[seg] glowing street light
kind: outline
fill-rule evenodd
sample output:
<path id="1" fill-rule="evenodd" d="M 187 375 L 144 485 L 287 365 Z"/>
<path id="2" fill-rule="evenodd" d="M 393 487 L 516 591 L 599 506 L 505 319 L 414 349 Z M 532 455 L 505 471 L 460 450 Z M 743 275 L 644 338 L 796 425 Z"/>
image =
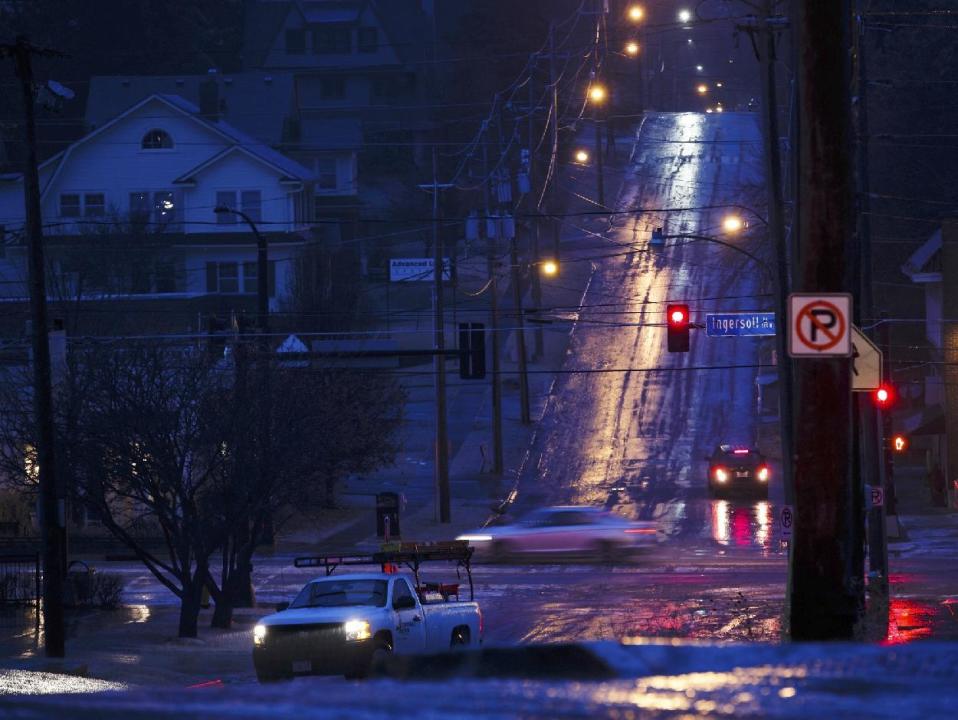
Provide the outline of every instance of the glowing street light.
<path id="1" fill-rule="evenodd" d="M 632 56 L 636 56 L 639 51 L 639 46 L 637 42 L 632 41 L 628 43 L 625 47 L 625 51 L 628 55 Z"/>
<path id="2" fill-rule="evenodd" d="M 641 21 L 644 17 L 644 8 L 639 5 L 634 5 L 629 8 L 628 13 L 629 19 L 636 22 Z"/>
<path id="3" fill-rule="evenodd" d="M 606 99 L 607 95 L 606 89 L 601 84 L 596 84 L 591 87 L 589 91 L 589 97 L 592 102 L 597 103 L 602 103 Z"/>
<path id="4" fill-rule="evenodd" d="M 721 82 L 717 82 L 716 85 L 716 87 L 720 88 L 723 87 L 723 83 Z"/>
<path id="5" fill-rule="evenodd" d="M 692 12 L 686 9 L 684 9 L 679 11 L 678 15 L 678 19 L 680 23 L 685 24 L 689 23 L 692 18 Z"/>
<path id="6" fill-rule="evenodd" d="M 541 273 L 546 276 L 555 276 L 558 272 L 558 263 L 553 260 L 546 260 L 541 262 Z"/>
<path id="7" fill-rule="evenodd" d="M 696 69 L 698 72 L 702 72 L 704 68 L 702 65 L 696 65 Z"/>
<path id="8" fill-rule="evenodd" d="M 588 152 L 583 149 L 579 149 L 575 154 L 575 160 L 577 163 L 584 164 L 588 163 L 590 157 Z"/>
<path id="9" fill-rule="evenodd" d="M 723 218 L 722 224 L 723 230 L 728 233 L 736 233 L 742 230 L 746 225 L 745 221 L 740 216 L 734 215 L 729 215 Z"/>
<path id="10" fill-rule="evenodd" d="M 706 94 L 708 91 L 708 86 L 705 84 L 701 84 L 696 87 L 698 93 L 702 95 Z"/>

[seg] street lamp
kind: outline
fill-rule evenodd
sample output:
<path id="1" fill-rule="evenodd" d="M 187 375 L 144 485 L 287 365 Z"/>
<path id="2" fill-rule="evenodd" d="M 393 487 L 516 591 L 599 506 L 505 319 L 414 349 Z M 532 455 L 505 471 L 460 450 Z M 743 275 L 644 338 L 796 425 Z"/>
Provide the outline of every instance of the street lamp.
<path id="1" fill-rule="evenodd" d="M 696 65 L 696 69 L 698 72 L 702 72 L 704 69 L 703 65 L 699 64 L 700 65 Z"/>
<path id="2" fill-rule="evenodd" d="M 686 9 L 683 9 L 678 12 L 678 18 L 679 22 L 683 24 L 687 24 L 691 21 L 692 17 L 692 12 Z"/>
<path id="3" fill-rule="evenodd" d="M 628 55 L 633 57 L 637 55 L 639 51 L 639 46 L 637 42 L 632 41 L 628 43 L 625 47 L 625 51 Z"/>
<path id="4" fill-rule="evenodd" d="M 696 89 L 699 94 L 703 95 L 707 93 L 709 88 L 706 84 L 699 84 Z"/>
<path id="5" fill-rule="evenodd" d="M 589 91 L 589 98 L 594 104 L 599 104 L 605 101 L 607 94 L 605 87 L 600 84 L 594 84 Z"/>
<path id="6" fill-rule="evenodd" d="M 546 260 L 540 262 L 540 268 L 542 275 L 549 276 L 549 277 L 554 276 L 558 273 L 558 263 L 553 260 Z"/>
<path id="7" fill-rule="evenodd" d="M 644 17 L 644 8 L 639 5 L 634 5 L 629 8 L 628 13 L 629 19 L 635 22 L 641 21 Z"/>
<path id="8" fill-rule="evenodd" d="M 232 214 L 242 219 L 251 229 L 256 239 L 257 245 L 257 308 L 258 322 L 261 332 L 266 333 L 268 329 L 268 248 L 266 237 L 261 233 L 253 220 L 243 211 L 234 209 L 224 205 L 219 205 L 214 208 L 214 214 Z"/>
<path id="9" fill-rule="evenodd" d="M 737 215 L 729 215 L 723 218 L 722 224 L 723 230 L 727 233 L 736 233 L 747 227 L 747 222 Z"/>
<path id="10" fill-rule="evenodd" d="M 590 157 L 588 152 L 583 149 L 579 149 L 575 154 L 575 161 L 580 164 L 584 164 L 588 163 Z"/>

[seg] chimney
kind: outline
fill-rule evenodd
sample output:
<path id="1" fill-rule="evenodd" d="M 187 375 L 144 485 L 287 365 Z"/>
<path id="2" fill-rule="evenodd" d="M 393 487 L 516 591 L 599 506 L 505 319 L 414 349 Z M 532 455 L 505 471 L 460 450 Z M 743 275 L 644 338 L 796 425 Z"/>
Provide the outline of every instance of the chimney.
<path id="1" fill-rule="evenodd" d="M 200 113 L 203 118 L 215 122 L 219 120 L 219 111 L 220 107 L 218 82 L 213 76 L 203 81 L 199 84 L 199 99 Z"/>

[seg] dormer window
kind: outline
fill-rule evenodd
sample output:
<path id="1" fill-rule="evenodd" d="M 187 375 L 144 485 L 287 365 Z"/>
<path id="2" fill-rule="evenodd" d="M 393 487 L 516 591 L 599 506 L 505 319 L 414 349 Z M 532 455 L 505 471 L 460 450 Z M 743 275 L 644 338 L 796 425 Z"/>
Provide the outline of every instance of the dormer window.
<path id="1" fill-rule="evenodd" d="M 141 143 L 142 149 L 150 150 L 161 149 L 169 149 L 173 148 L 173 142 L 171 136 L 165 131 L 161 129 L 152 129 L 143 136 Z"/>

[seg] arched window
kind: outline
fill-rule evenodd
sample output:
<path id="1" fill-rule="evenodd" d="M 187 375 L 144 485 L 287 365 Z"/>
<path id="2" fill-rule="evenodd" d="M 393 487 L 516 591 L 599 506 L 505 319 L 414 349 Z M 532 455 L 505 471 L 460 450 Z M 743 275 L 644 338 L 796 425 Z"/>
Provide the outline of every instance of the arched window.
<path id="1" fill-rule="evenodd" d="M 165 131 L 161 129 L 152 129 L 143 136 L 141 143 L 142 149 L 169 149 L 173 147 L 173 142 L 171 136 Z"/>

